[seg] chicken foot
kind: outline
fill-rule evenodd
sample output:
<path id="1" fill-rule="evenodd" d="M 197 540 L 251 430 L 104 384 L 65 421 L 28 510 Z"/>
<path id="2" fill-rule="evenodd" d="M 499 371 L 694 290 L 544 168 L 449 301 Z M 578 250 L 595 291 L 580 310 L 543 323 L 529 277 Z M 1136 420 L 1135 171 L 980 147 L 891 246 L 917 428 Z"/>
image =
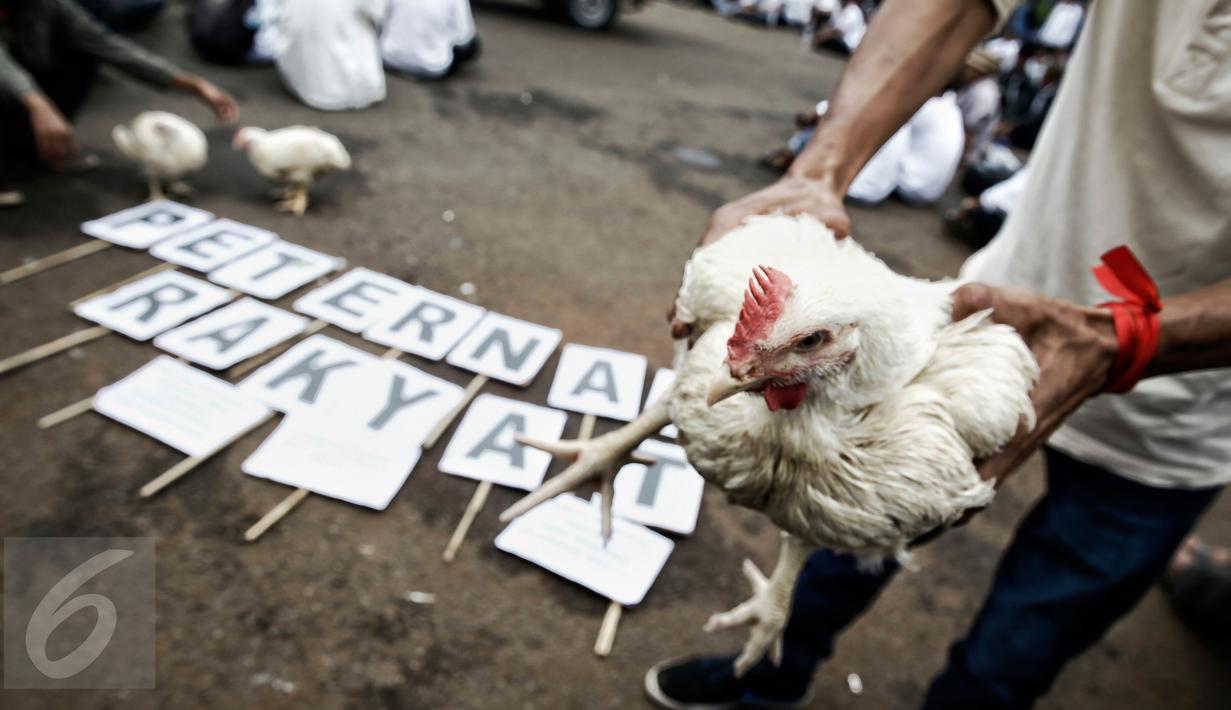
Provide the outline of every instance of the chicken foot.
<path id="1" fill-rule="evenodd" d="M 624 464 L 631 462 L 653 465 L 657 460 L 635 453 L 635 449 L 644 441 L 671 421 L 667 403 L 662 398 L 644 411 L 637 419 L 618 429 L 593 439 L 546 442 L 518 436 L 516 440 L 521 444 L 550 453 L 556 457 L 572 462 L 565 470 L 505 510 L 500 516 L 501 522 L 507 522 L 527 512 L 536 506 L 562 493 L 572 490 L 589 481 L 595 481 L 600 487 L 602 518 L 602 534 L 604 542 L 611 538 L 613 485 L 614 478 Z"/>
<path id="2" fill-rule="evenodd" d="M 277 211 L 290 212 L 297 216 L 301 216 L 305 213 L 308 206 L 308 186 L 303 184 L 290 185 L 284 194 L 285 198 L 276 205 Z"/>
<path id="3" fill-rule="evenodd" d="M 782 658 L 782 634 L 789 616 L 794 587 L 803 566 L 815 548 L 787 533 L 783 533 L 778 559 L 772 574 L 768 579 L 751 560 L 744 559 L 743 571 L 753 590 L 751 598 L 728 611 L 712 615 L 704 627 L 706 633 L 743 626 L 751 626 L 749 637 L 734 664 L 735 677 L 741 677 L 767 654 L 775 666 L 780 665 Z"/>
<path id="4" fill-rule="evenodd" d="M 165 196 L 162 188 L 161 181 L 159 177 L 151 173 L 147 176 L 149 191 L 149 196 L 147 201 L 151 202 L 164 199 Z"/>

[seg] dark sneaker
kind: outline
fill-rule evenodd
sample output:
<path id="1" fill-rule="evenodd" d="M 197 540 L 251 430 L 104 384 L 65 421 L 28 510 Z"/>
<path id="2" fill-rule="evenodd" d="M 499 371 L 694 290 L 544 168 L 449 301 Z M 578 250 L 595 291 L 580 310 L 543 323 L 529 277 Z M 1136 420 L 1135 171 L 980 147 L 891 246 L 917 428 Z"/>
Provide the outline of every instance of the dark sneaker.
<path id="1" fill-rule="evenodd" d="M 738 708 L 753 708 L 769 710 L 782 710 L 805 707 L 810 699 L 810 691 L 795 699 L 773 699 L 762 697 L 748 688 L 747 678 L 735 678 L 733 668 L 735 656 L 724 657 L 676 658 L 658 663 L 646 673 L 644 684 L 646 693 L 655 704 L 669 710 L 732 710 Z"/>

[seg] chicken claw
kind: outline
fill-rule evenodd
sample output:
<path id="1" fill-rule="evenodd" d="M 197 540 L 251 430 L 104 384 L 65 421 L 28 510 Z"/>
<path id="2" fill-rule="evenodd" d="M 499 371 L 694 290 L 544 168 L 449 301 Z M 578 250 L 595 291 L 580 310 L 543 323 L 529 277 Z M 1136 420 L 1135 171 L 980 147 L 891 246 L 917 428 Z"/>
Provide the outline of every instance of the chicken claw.
<path id="1" fill-rule="evenodd" d="M 745 559 L 742 570 L 752 589 L 752 597 L 728 611 L 712 615 L 703 628 L 705 632 L 712 632 L 744 626 L 751 626 L 749 637 L 734 664 L 734 674 L 740 678 L 767 654 L 775 667 L 781 664 L 783 650 L 783 631 L 789 617 L 791 600 L 797 578 L 812 549 L 794 537 L 784 533 L 777 564 L 771 577 L 766 577 L 751 560 Z"/>
<path id="2" fill-rule="evenodd" d="M 753 590 L 752 597 L 728 611 L 713 614 L 704 626 L 704 632 L 712 632 L 744 626 L 751 626 L 749 637 L 735 662 L 734 672 L 736 677 L 741 677 L 768 653 L 771 662 L 776 666 L 780 665 L 782 657 L 782 635 L 789 613 L 789 603 L 783 603 L 772 593 L 770 580 L 756 566 L 751 560 L 744 559 L 743 571 Z"/>
<path id="3" fill-rule="evenodd" d="M 624 463 L 635 462 L 650 465 L 657 463 L 655 459 L 630 451 L 618 435 L 622 430 L 617 431 L 594 439 L 548 442 L 521 436 L 514 438 L 518 443 L 547 452 L 558 458 L 573 462 L 568 468 L 504 511 L 499 518 L 504 523 L 523 514 L 541 503 L 596 479 L 600 490 L 602 517 L 602 535 L 604 542 L 610 540 L 612 529 L 613 480 Z"/>

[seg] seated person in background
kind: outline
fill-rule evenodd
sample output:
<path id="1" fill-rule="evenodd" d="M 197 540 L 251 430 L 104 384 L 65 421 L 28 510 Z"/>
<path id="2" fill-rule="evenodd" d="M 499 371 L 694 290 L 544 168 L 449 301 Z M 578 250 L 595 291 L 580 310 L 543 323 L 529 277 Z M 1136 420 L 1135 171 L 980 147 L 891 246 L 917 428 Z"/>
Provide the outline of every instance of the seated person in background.
<path id="1" fill-rule="evenodd" d="M 842 6 L 830 15 L 828 25 L 817 30 L 813 41 L 816 48 L 828 49 L 846 54 L 853 52 L 862 39 L 867 27 L 865 15 L 857 0 L 842 0 Z"/>
<path id="2" fill-rule="evenodd" d="M 460 65 L 477 57 L 479 50 L 479 43 L 468 0 L 392 0 L 390 12 L 381 35 L 380 46 L 385 64 L 392 69 L 424 78 L 435 79 L 443 78 L 457 69 Z"/>
<path id="3" fill-rule="evenodd" d="M 925 103 L 906 125 L 889 139 L 856 176 L 848 192 L 848 197 L 864 204 L 877 204 L 895 193 L 905 201 L 915 204 L 931 203 L 939 199 L 955 176 L 962 156 L 965 134 L 961 111 L 954 92 L 947 91 Z M 814 111 L 799 114 L 796 118 L 797 131 L 790 139 L 787 147 L 770 153 L 761 160 L 762 165 L 783 173 L 807 144 L 828 107 L 828 101 L 820 101 Z"/>
<path id="4" fill-rule="evenodd" d="M 1012 82 L 1006 89 L 1002 120 L 998 131 L 999 135 L 1008 138 L 1013 145 L 1025 149 L 1032 149 L 1058 90 L 1063 71 L 1060 64 L 1048 61 L 1042 65 L 1044 73 L 1037 87 L 1031 85 L 1021 84 L 1021 91 L 1015 91 Z"/>
<path id="5" fill-rule="evenodd" d="M 1006 27 L 1000 35 L 985 42 L 983 48 L 993 56 L 997 58 L 1000 64 L 997 73 L 1003 75 L 1011 73 L 1018 64 L 1018 59 L 1023 46 L 1023 42 L 1010 27 Z"/>
<path id="6" fill-rule="evenodd" d="M 994 237 L 1021 196 L 1029 169 L 1023 167 L 1007 179 L 993 185 L 985 190 L 976 197 L 965 197 L 962 201 L 960 207 L 946 215 L 945 220 L 951 234 L 972 246 L 981 247 Z"/>
<path id="7" fill-rule="evenodd" d="M 288 90 L 310 107 L 326 111 L 361 109 L 383 100 L 386 95 L 385 79 L 379 44 L 379 30 L 388 8 L 388 0 L 281 0 L 262 25 L 261 33 L 266 36 L 276 65 Z"/>
<path id="8" fill-rule="evenodd" d="M 1046 19 L 1036 34 L 1037 42 L 1049 48 L 1066 50 L 1072 47 L 1078 35 L 1085 13 L 1085 8 L 1080 0 L 1059 0 L 1048 14 Z"/>
<path id="9" fill-rule="evenodd" d="M 184 71 L 126 39 L 110 32 L 71 0 L 0 0 L 0 165 L 6 166 L 35 157 L 56 170 L 85 169 L 97 164 L 96 156 L 78 157 L 78 146 L 70 121 L 81 107 L 96 77 L 99 64 L 109 64 L 135 78 L 158 88 L 170 88 L 194 95 L 211 108 L 219 120 L 230 122 L 237 118 L 238 109 L 231 95 L 199 76 Z M 9 190 L 0 197 L 0 203 L 11 205 L 22 202 L 21 194 Z"/>
<path id="10" fill-rule="evenodd" d="M 962 113 L 965 130 L 965 146 L 962 162 L 962 167 L 980 162 L 986 150 L 995 137 L 1001 114 L 1001 92 L 999 84 L 995 78 L 1000 66 L 999 60 L 984 48 L 974 50 L 968 57 L 959 80 L 960 87 L 957 96 L 957 101 Z"/>

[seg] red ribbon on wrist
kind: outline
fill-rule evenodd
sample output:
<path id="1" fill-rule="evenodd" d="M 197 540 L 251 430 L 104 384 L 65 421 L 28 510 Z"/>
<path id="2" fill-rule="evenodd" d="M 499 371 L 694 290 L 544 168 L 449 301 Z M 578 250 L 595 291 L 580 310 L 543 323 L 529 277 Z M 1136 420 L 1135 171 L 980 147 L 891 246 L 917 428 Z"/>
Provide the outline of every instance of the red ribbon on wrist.
<path id="1" fill-rule="evenodd" d="M 1156 354 L 1160 335 L 1160 325 L 1158 315 L 1162 308 L 1157 286 L 1141 264 L 1128 247 L 1119 245 L 1101 256 L 1103 264 L 1092 267 L 1093 275 L 1105 289 L 1122 300 L 1103 303 L 1098 307 L 1111 309 L 1119 348 L 1116 358 L 1102 392 L 1125 393 L 1133 389 Z"/>

